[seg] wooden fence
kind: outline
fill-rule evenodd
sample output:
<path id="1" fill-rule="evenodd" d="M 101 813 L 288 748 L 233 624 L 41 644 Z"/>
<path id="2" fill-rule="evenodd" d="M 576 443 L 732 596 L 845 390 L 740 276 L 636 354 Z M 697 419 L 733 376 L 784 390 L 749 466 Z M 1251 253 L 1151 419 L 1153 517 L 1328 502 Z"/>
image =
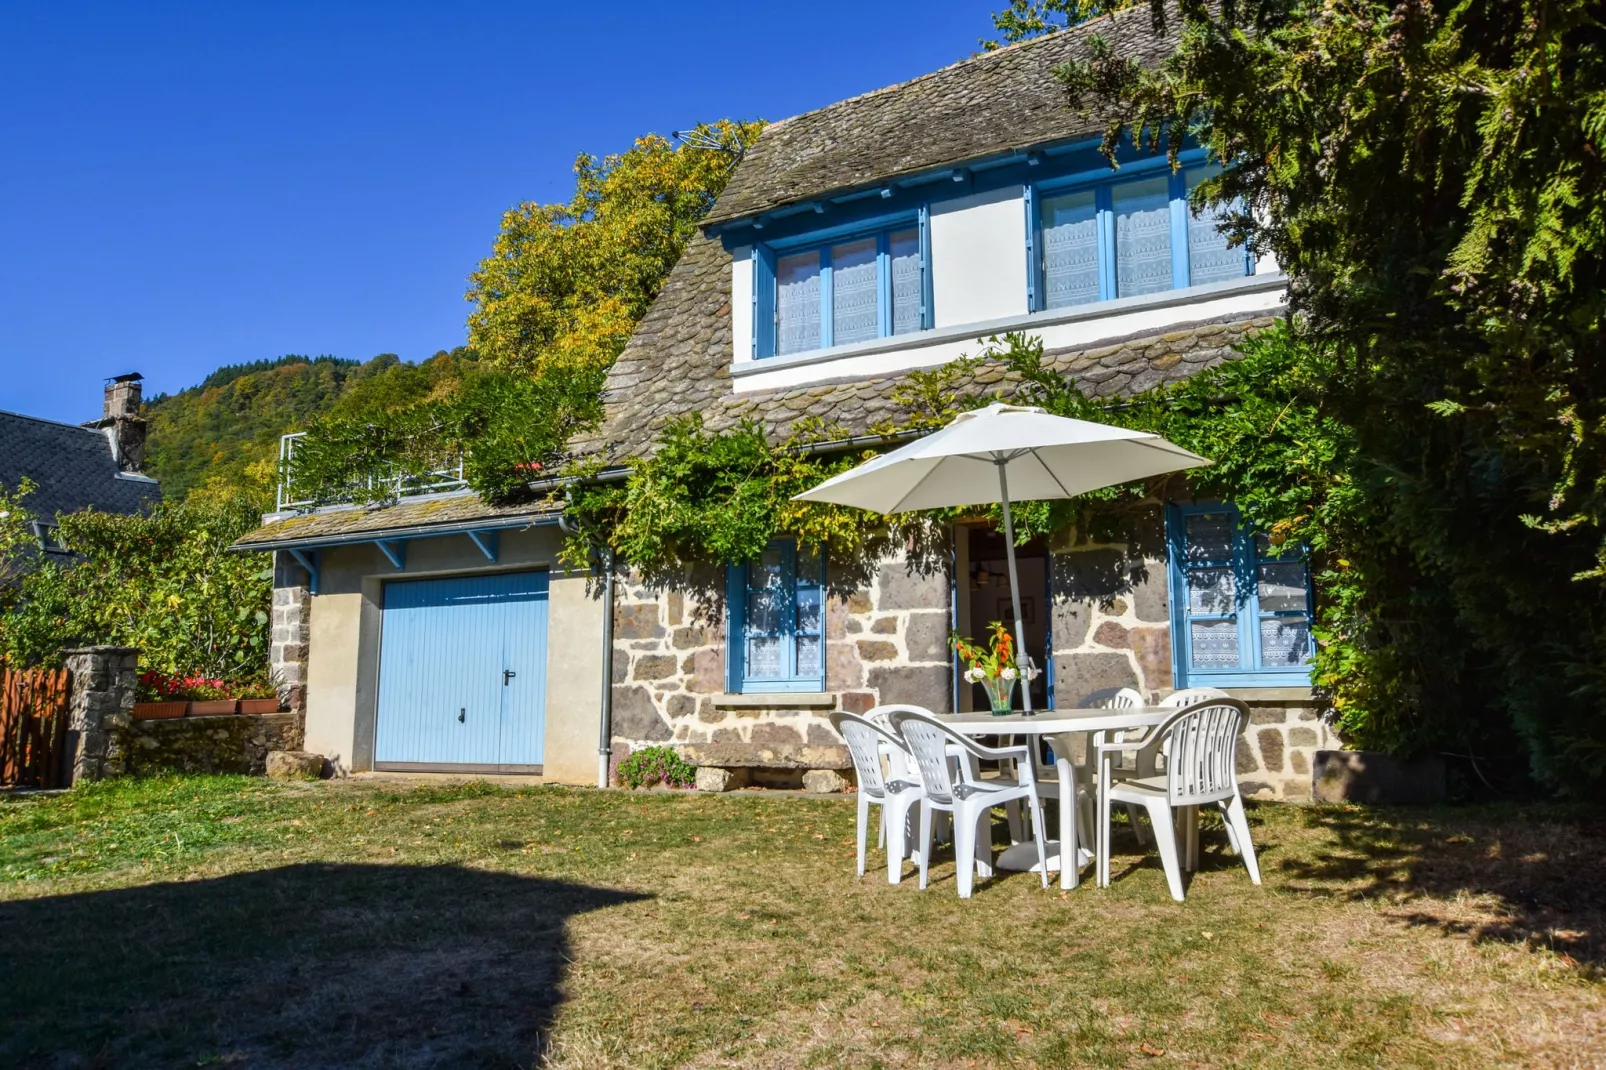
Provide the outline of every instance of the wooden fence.
<path id="1" fill-rule="evenodd" d="M 50 788 L 64 786 L 63 756 L 69 719 L 69 675 L 66 669 L 36 669 L 22 670 L 0 669 L 0 787 L 24 786 Z"/>

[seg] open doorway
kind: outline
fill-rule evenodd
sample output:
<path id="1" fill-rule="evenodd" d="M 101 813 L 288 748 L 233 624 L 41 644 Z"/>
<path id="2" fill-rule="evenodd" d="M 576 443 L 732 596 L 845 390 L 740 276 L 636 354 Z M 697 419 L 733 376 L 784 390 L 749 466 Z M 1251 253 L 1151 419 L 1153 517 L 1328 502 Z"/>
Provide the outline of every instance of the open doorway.
<path id="1" fill-rule="evenodd" d="M 1013 612 L 1004 535 L 989 527 L 969 526 L 958 529 L 959 554 L 958 627 L 962 635 L 985 642 L 992 621 L 1003 621 L 1013 635 Z M 1026 650 L 1039 674 L 1031 685 L 1033 709 L 1052 709 L 1049 673 L 1051 599 L 1047 545 L 1039 538 L 1016 548 L 1017 569 L 1021 590 L 1021 604 Z M 960 684 L 960 709 L 972 710 L 987 709 L 987 700 L 982 686 Z"/>

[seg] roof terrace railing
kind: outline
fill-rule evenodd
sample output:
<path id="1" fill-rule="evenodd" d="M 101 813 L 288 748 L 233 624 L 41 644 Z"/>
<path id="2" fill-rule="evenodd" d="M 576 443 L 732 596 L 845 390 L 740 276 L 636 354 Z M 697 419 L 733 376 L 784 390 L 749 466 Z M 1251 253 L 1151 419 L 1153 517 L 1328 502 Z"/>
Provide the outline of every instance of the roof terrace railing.
<path id="1" fill-rule="evenodd" d="M 459 452 L 455 463 L 423 474 L 378 470 L 367 475 L 360 486 L 367 492 L 363 498 L 382 497 L 402 498 L 461 489 L 467 487 L 463 455 Z M 293 484 L 295 455 L 298 443 L 305 437 L 306 432 L 293 432 L 281 436 L 276 502 L 278 511 L 310 509 L 318 506 L 355 500 L 358 496 L 354 487 L 350 496 L 332 502 L 328 499 L 300 496 Z"/>

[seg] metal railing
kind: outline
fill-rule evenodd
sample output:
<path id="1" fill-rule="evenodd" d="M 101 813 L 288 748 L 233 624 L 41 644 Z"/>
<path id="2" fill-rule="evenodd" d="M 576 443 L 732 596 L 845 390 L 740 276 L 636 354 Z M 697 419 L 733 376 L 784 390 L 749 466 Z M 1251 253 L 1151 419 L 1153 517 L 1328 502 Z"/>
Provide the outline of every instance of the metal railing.
<path id="1" fill-rule="evenodd" d="M 375 471 L 366 476 L 361 485 L 365 498 L 382 497 L 401 498 L 460 489 L 467 487 L 463 455 L 459 452 L 455 464 L 421 474 L 392 471 Z M 299 497 L 293 484 L 296 444 L 305 437 L 306 431 L 281 435 L 276 503 L 278 511 L 302 509 L 354 500 L 358 497 L 355 487 L 349 496 L 334 499 Z"/>

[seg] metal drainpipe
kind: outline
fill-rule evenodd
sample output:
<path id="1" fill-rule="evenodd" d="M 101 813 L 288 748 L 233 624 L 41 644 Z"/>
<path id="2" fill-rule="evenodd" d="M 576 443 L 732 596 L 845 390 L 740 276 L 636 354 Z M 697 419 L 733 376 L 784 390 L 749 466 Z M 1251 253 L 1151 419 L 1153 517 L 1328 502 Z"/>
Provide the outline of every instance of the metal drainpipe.
<path id="1" fill-rule="evenodd" d="M 611 716 L 612 700 L 613 640 L 614 562 L 611 547 L 604 546 L 601 551 L 604 571 L 604 620 L 602 630 L 602 674 L 601 712 L 598 749 L 598 788 L 609 787 L 609 767 L 611 756 Z"/>

